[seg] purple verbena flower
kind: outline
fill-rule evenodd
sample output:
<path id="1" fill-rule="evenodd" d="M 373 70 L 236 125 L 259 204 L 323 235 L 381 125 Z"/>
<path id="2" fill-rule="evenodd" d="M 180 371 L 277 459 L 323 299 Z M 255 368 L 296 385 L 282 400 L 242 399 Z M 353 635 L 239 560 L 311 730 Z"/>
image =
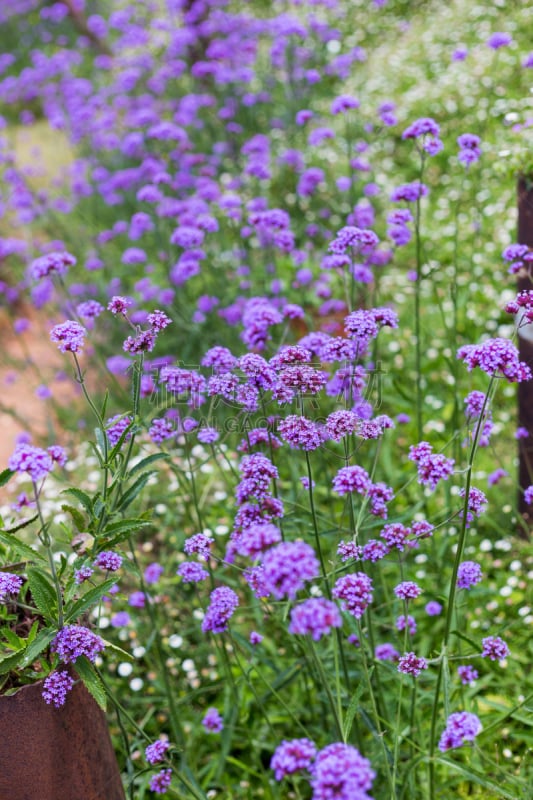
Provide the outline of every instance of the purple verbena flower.
<path id="1" fill-rule="evenodd" d="M 240 603 L 237 595 L 233 590 L 226 586 L 222 586 L 213 590 L 210 595 L 210 603 L 202 623 L 202 631 L 205 632 L 221 633 L 227 630 L 229 620 Z"/>
<path id="2" fill-rule="evenodd" d="M 394 589 L 394 593 L 398 598 L 407 600 L 410 599 L 416 599 L 420 595 L 422 591 L 420 587 L 414 582 L 410 581 L 404 581 L 397 585 Z"/>
<path id="3" fill-rule="evenodd" d="M 460 678 L 463 685 L 471 685 L 479 676 L 479 672 L 470 665 L 459 665 L 457 668 L 457 673 Z"/>
<path id="4" fill-rule="evenodd" d="M 210 707 L 207 711 L 205 715 L 202 720 L 202 724 L 208 733 L 220 733 L 223 729 L 223 720 L 218 711 L 215 707 Z"/>
<path id="5" fill-rule="evenodd" d="M 8 462 L 8 466 L 10 470 L 18 472 L 26 472 L 35 483 L 43 478 L 53 469 L 53 462 L 51 456 L 46 451 L 23 442 L 16 447 Z"/>
<path id="6" fill-rule="evenodd" d="M 336 604 L 331 601 L 324 598 L 311 598 L 304 601 L 292 609 L 291 614 L 291 621 L 288 629 L 290 633 L 300 635 L 311 635 L 313 640 L 317 641 L 323 636 L 329 634 L 333 627 L 342 627 L 342 621 L 341 615 Z"/>
<path id="7" fill-rule="evenodd" d="M 170 746 L 169 741 L 159 739 L 145 748 L 145 758 L 149 764 L 154 765 L 160 763 L 165 760 L 165 755 Z"/>
<path id="8" fill-rule="evenodd" d="M 373 598 L 373 590 L 371 578 L 361 571 L 343 576 L 336 581 L 332 592 L 332 596 L 341 600 L 341 608 L 347 611 L 357 619 L 360 619 Z"/>
<path id="9" fill-rule="evenodd" d="M 60 351 L 64 353 L 69 352 L 76 353 L 81 352 L 84 344 L 84 339 L 87 333 L 86 329 L 76 321 L 68 320 L 65 322 L 54 326 L 50 332 L 50 338 L 52 342 L 57 343 Z"/>
<path id="10" fill-rule="evenodd" d="M 60 708 L 65 704 L 67 695 L 74 686 L 74 678 L 65 670 L 58 670 L 50 673 L 44 681 L 43 686 L 42 697 L 47 704 L 52 705 L 56 708 Z"/>
<path id="11" fill-rule="evenodd" d="M 319 575 L 319 563 L 312 546 L 302 541 L 280 542 L 265 553 L 262 563 L 262 581 L 268 592 L 278 599 L 288 598 L 293 599 L 304 586 L 307 581 L 311 581 Z"/>
<path id="12" fill-rule="evenodd" d="M 494 338 L 477 345 L 466 345 L 458 349 L 457 357 L 464 361 L 469 371 L 478 366 L 487 374 L 491 376 L 501 374 L 510 382 L 520 382 L 529 380 L 531 376 L 531 371 L 527 364 L 519 361 L 518 351 L 511 341 L 501 338 Z"/>
<path id="13" fill-rule="evenodd" d="M 54 252 L 46 254 L 38 258 L 31 263 L 29 269 L 30 277 L 34 280 L 40 280 L 54 275 L 63 276 L 67 273 L 68 268 L 76 264 L 76 258 L 68 252 L 65 251 L 61 252 Z"/>
<path id="14" fill-rule="evenodd" d="M 315 744 L 310 739 L 302 738 L 303 739 L 284 740 L 277 747 L 272 757 L 270 764 L 270 768 L 274 771 L 276 780 L 280 781 L 285 777 L 304 770 L 309 770 L 317 752 Z"/>
<path id="15" fill-rule="evenodd" d="M 209 578 L 209 572 L 197 562 L 191 562 L 185 561 L 179 565 L 176 575 L 179 575 L 184 583 L 197 583 Z"/>
<path id="16" fill-rule="evenodd" d="M 104 650 L 105 646 L 102 638 L 85 627 L 77 625 L 67 625 L 58 632 L 51 645 L 51 650 L 56 653 L 62 662 L 66 664 L 73 663 L 80 657 L 84 656 L 89 660 L 94 663 L 98 654 Z"/>
<path id="17" fill-rule="evenodd" d="M 460 563 L 457 576 L 457 587 L 460 589 L 469 589 L 481 581 L 483 576 L 480 565 L 472 560 Z"/>
<path id="18" fill-rule="evenodd" d="M 170 786 L 172 777 L 172 771 L 169 767 L 162 770 L 152 777 L 149 785 L 150 791 L 151 791 L 157 794 L 164 794 Z"/>
<path id="19" fill-rule="evenodd" d="M 448 718 L 445 729 L 442 734 L 439 743 L 439 748 L 441 752 L 445 752 L 450 749 L 460 747 L 466 742 L 473 742 L 476 736 L 478 735 L 482 728 L 479 718 L 474 714 L 463 711 L 452 713 Z"/>
<path id="20" fill-rule="evenodd" d="M 23 584 L 22 578 L 14 574 L 6 572 L 0 572 L 0 602 L 2 602 L 9 596 L 13 596 L 18 594 Z"/>
<path id="21" fill-rule="evenodd" d="M 382 643 L 384 644 L 377 645 L 375 649 L 374 655 L 377 660 L 390 661 L 397 662 L 400 656 L 399 652 L 395 649 L 393 645 L 389 643 Z"/>
<path id="22" fill-rule="evenodd" d="M 371 788 L 375 775 L 369 760 L 361 756 L 356 748 L 348 744 L 334 743 L 319 751 L 312 767 L 312 777 L 311 784 L 313 791 L 313 800 L 369 800 L 367 792 Z"/>
<path id="23" fill-rule="evenodd" d="M 499 637 L 495 636 L 484 637 L 482 641 L 483 650 L 482 651 L 482 657 L 486 657 L 493 661 L 497 660 L 500 661 L 506 658 L 510 654 L 510 650 L 506 642 Z"/>
<path id="24" fill-rule="evenodd" d="M 399 658 L 398 667 L 398 671 L 404 674 L 412 675 L 415 677 L 419 676 L 423 670 L 427 669 L 428 665 L 426 659 L 422 657 L 417 657 L 414 652 L 408 652 Z"/>

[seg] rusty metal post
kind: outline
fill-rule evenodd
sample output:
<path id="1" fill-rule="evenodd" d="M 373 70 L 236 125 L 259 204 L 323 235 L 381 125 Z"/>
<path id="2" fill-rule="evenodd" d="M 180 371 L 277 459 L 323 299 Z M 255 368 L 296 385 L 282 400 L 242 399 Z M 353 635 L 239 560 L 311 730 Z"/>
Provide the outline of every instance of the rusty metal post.
<path id="1" fill-rule="evenodd" d="M 525 524 L 521 529 L 522 534 L 533 528 L 533 506 L 528 506 L 524 501 L 523 492 L 528 486 L 533 485 L 533 380 L 518 383 L 518 425 L 528 430 L 529 436 L 518 440 L 519 469 L 518 474 L 519 485 L 518 506 L 518 512 Z M 518 243 L 526 245 L 533 249 L 533 179 L 521 175 L 518 181 Z M 533 325 L 527 325 L 518 331 L 518 343 L 520 360 L 526 362 L 533 371 Z M 527 276 L 518 278 L 518 291 L 531 290 L 533 281 Z"/>
<path id="2" fill-rule="evenodd" d="M 0 697 L 0 799 L 5 800 L 125 800 L 118 764 L 112 746 L 105 716 L 81 682 L 76 683 L 63 707 L 58 709 L 46 704 L 41 695 L 43 681 L 23 687 L 13 695 Z"/>

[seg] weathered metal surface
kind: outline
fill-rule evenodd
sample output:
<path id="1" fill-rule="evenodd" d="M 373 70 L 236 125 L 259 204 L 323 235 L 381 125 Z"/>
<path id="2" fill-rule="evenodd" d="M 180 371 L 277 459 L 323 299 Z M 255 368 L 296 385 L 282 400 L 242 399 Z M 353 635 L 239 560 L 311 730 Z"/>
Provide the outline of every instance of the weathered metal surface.
<path id="1" fill-rule="evenodd" d="M 105 716 L 81 682 L 77 683 L 69 694 L 64 707 L 59 709 L 47 705 L 41 697 L 42 681 L 22 688 L 13 695 L 0 697 L 0 800 L 126 800 L 115 755 L 112 746 Z"/>

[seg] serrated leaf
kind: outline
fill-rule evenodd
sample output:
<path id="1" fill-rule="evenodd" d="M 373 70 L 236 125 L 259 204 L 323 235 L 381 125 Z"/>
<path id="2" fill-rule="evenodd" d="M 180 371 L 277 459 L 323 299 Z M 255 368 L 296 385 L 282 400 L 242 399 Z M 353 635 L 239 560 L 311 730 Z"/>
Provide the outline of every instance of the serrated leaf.
<path id="1" fill-rule="evenodd" d="M 139 462 L 133 466 L 129 472 L 129 477 L 131 477 L 136 473 L 141 471 L 151 464 L 158 460 L 168 460 L 171 456 L 167 453 L 156 453 L 146 457 Z"/>
<path id="2" fill-rule="evenodd" d="M 49 580 L 40 570 L 33 568 L 28 568 L 27 573 L 28 581 L 34 603 L 39 610 L 48 621 L 53 621 L 57 615 L 57 598 L 54 586 Z"/>
<path id="3" fill-rule="evenodd" d="M 75 488 L 69 488 L 61 492 L 71 495 L 77 499 L 82 505 L 90 516 L 94 515 L 93 514 L 93 501 L 89 495 L 85 492 L 79 489 Z"/>
<path id="4" fill-rule="evenodd" d="M 24 658 L 21 666 L 26 667 L 35 661 L 40 654 L 47 648 L 54 638 L 57 632 L 55 629 L 47 628 L 43 628 L 38 633 L 32 643 L 27 646 L 24 654 Z"/>
<path id="5" fill-rule="evenodd" d="M 69 608 L 65 608 L 65 620 L 68 622 L 77 618 L 92 606 L 97 604 L 105 593 L 109 591 L 112 586 L 116 583 L 116 579 L 109 579 L 98 586 L 92 588 L 88 591 Z"/>
<path id="6" fill-rule="evenodd" d="M 72 506 L 64 503 L 61 507 L 62 510 L 70 515 L 75 526 L 78 532 L 84 532 L 87 528 L 87 524 L 84 515 L 77 509 Z"/>
<path id="7" fill-rule="evenodd" d="M 344 740 L 347 741 L 349 736 L 362 694 L 363 694 L 365 686 L 364 682 L 361 681 L 351 700 L 345 715 L 343 728 Z"/>
<path id="8" fill-rule="evenodd" d="M 149 479 L 154 473 L 154 471 L 150 471 L 141 474 L 140 476 L 124 494 L 121 499 L 116 509 L 122 511 L 126 509 L 140 493 L 147 483 Z"/>
<path id="9" fill-rule="evenodd" d="M 90 661 L 84 655 L 76 660 L 75 665 L 75 669 L 79 676 L 90 693 L 94 698 L 103 711 L 106 711 L 107 703 L 107 695 L 104 687 Z"/>
<path id="10" fill-rule="evenodd" d="M 0 675 L 3 675 L 7 673 L 20 667 L 24 657 L 25 652 L 25 648 L 24 648 L 4 658 L 0 658 Z"/>
<path id="11" fill-rule="evenodd" d="M 463 765 L 463 764 L 442 758 L 435 758 L 436 762 L 444 765 L 448 768 L 457 772 L 467 779 L 476 783 L 484 788 L 493 792 L 499 797 L 509 800 L 518 800 L 515 793 L 511 794 L 500 785 L 495 783 L 482 774 L 477 772 L 471 768 Z"/>
<path id="12" fill-rule="evenodd" d="M 6 485 L 14 474 L 15 474 L 15 472 L 7 468 L 0 472 L 0 487 L 2 487 Z"/>
<path id="13" fill-rule="evenodd" d="M 0 530 L 0 542 L 11 548 L 16 555 L 23 558 L 25 561 L 47 563 L 41 554 L 34 550 L 26 544 L 20 541 L 9 532 Z"/>

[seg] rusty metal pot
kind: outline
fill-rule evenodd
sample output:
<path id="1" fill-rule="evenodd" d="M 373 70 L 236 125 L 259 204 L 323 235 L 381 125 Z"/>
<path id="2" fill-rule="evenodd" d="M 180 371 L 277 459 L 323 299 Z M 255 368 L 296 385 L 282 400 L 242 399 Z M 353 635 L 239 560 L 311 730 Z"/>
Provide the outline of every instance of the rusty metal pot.
<path id="1" fill-rule="evenodd" d="M 83 684 L 79 680 L 67 697 L 65 705 L 58 709 L 45 703 L 41 695 L 43 687 L 41 682 L 23 687 L 13 695 L 0 697 L 0 799 L 5 800 L 126 800 L 105 716 Z"/>

